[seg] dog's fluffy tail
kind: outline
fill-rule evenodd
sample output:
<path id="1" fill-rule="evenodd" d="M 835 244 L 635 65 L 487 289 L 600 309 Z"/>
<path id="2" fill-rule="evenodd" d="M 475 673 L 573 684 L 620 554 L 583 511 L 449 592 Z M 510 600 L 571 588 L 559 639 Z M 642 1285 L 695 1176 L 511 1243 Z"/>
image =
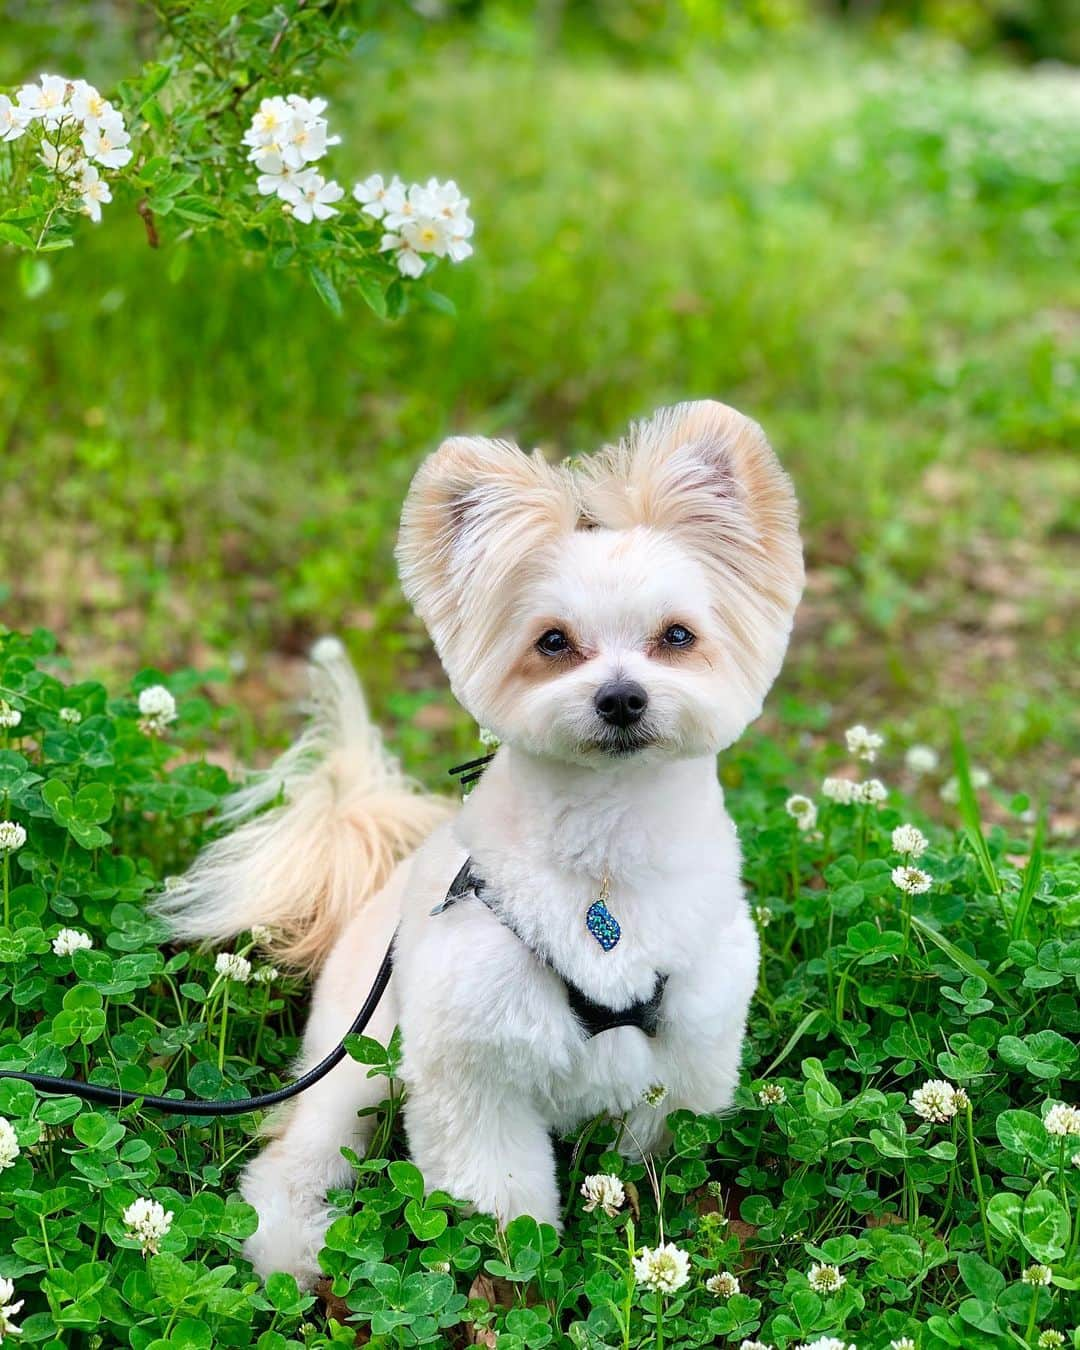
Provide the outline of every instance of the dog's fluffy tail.
<path id="1" fill-rule="evenodd" d="M 227 799 L 221 814 L 222 822 L 239 826 L 208 846 L 180 882 L 164 892 L 155 906 L 179 939 L 222 942 L 259 924 L 271 929 L 269 948 L 275 958 L 295 968 L 313 970 L 323 961 L 346 922 L 385 884 L 397 862 L 414 849 L 453 808 L 449 800 L 423 792 L 404 776 L 371 722 L 361 688 L 342 643 L 325 637 L 311 649 L 312 714 L 303 735 L 265 774 Z"/>

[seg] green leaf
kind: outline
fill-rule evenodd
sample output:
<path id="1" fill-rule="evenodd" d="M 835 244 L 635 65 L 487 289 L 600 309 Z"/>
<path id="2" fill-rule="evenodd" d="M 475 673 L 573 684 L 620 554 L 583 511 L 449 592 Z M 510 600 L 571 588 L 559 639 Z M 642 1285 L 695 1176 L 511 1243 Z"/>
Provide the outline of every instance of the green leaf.
<path id="1" fill-rule="evenodd" d="M 336 318 L 341 318 L 343 314 L 343 309 L 339 294 L 331 278 L 321 269 L 314 264 L 309 263 L 307 269 L 308 276 L 316 291 L 326 306 Z"/>
<path id="2" fill-rule="evenodd" d="M 1046 1188 L 1036 1188 L 1026 1198 L 1010 1193 L 1000 1193 L 992 1196 L 987 1206 L 987 1216 L 992 1226 L 1015 1242 L 1021 1244 L 1036 1261 L 1049 1264 L 1063 1257 L 1069 1234 L 1069 1217 L 1056 1196 Z"/>
<path id="3" fill-rule="evenodd" d="M 35 241 L 26 231 L 6 221 L 0 221 L 0 240 L 20 248 L 35 249 Z"/>
<path id="4" fill-rule="evenodd" d="M 395 1161 L 390 1163 L 387 1170 L 391 1183 L 398 1192 L 414 1200 L 421 1201 L 424 1195 L 424 1180 L 419 1168 L 407 1161 Z"/>
<path id="5" fill-rule="evenodd" d="M 998 1296 L 1005 1287 L 1006 1281 L 1005 1276 L 974 1253 L 961 1253 L 957 1259 L 957 1265 L 962 1279 L 968 1290 L 977 1298 L 993 1304 Z"/>
<path id="6" fill-rule="evenodd" d="M 1015 1009 L 1015 1001 L 998 979 L 972 957 L 958 947 L 919 915 L 912 913 L 910 917 L 912 925 L 949 957 L 957 967 L 969 975 L 983 980 L 1002 1002 Z"/>

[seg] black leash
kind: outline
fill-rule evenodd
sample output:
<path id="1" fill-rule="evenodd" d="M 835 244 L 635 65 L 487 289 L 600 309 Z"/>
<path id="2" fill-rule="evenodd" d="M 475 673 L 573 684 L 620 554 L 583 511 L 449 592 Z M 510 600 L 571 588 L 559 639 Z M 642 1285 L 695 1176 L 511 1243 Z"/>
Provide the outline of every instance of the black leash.
<path id="1" fill-rule="evenodd" d="M 67 1078 L 0 1068 L 0 1079 L 12 1079 L 27 1082 L 43 1093 L 55 1095 L 74 1095 L 84 1100 L 118 1109 L 138 1101 L 142 1107 L 186 1117 L 218 1117 L 239 1115 L 267 1108 L 296 1096 L 322 1079 L 346 1057 L 345 1039 L 364 1030 L 387 987 L 392 969 L 393 939 L 384 956 L 372 986 L 355 1020 L 336 1047 L 318 1064 L 292 1083 L 276 1091 L 235 1100 L 188 1099 L 143 1094 Z M 461 777 L 462 787 L 474 783 L 494 756 L 493 752 L 451 769 L 449 774 Z"/>
<path id="2" fill-rule="evenodd" d="M 143 1094 L 60 1077 L 0 1069 L 0 1079 L 10 1078 L 25 1081 L 44 1093 L 77 1096 L 85 1100 L 118 1108 L 140 1101 L 142 1107 L 187 1117 L 217 1117 L 239 1115 L 266 1108 L 296 1096 L 323 1078 L 346 1057 L 345 1039 L 364 1030 L 384 994 L 391 975 L 393 947 L 393 941 L 385 954 L 369 993 L 349 1030 L 335 1048 L 318 1064 L 292 1083 L 278 1090 L 237 1100 L 216 1100 L 175 1098 Z"/>

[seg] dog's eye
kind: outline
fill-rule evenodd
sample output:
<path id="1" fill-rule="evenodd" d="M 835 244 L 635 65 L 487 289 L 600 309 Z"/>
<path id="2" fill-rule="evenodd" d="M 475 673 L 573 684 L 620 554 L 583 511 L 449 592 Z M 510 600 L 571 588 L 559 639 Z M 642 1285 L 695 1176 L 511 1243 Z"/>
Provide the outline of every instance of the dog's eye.
<path id="1" fill-rule="evenodd" d="M 548 656 L 558 656 L 568 652 L 571 648 L 570 640 L 562 630 L 552 629 L 546 632 L 538 639 L 536 646 L 539 651 Z"/>
<path id="2" fill-rule="evenodd" d="M 663 644 L 670 647 L 679 648 L 689 647 L 695 640 L 694 634 L 682 624 L 673 624 L 666 629 L 662 637 Z"/>

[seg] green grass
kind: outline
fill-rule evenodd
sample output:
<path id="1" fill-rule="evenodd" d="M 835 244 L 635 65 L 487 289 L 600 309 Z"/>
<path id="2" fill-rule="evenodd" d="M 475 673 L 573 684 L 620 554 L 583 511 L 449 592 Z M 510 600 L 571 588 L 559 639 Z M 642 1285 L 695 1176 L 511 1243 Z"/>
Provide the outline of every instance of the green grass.
<path id="1" fill-rule="evenodd" d="M 464 737 L 425 639 L 403 609 L 390 558 L 399 505 L 415 462 L 450 429 L 505 433 L 558 453 L 591 448 L 661 401 L 719 395 L 759 417 L 793 473 L 803 506 L 811 585 L 769 729 L 793 710 L 817 731 L 862 715 L 945 748 L 944 709 L 957 708 L 975 756 L 1007 790 L 1046 795 L 1062 816 L 1069 754 L 1067 677 L 1078 654 L 1065 614 L 1077 536 L 1077 427 L 1075 227 L 1080 161 L 1074 81 L 1063 75 L 982 68 L 917 45 L 879 51 L 809 33 L 718 56 L 628 71 L 607 62 L 450 46 L 431 52 L 396 52 L 335 77 L 334 125 L 346 135 L 338 168 L 456 176 L 474 198 L 477 257 L 439 278 L 459 318 L 428 311 L 389 327 L 358 311 L 336 324 L 300 278 L 216 254 L 213 243 L 150 251 L 133 209 L 119 204 L 55 264 L 52 287 L 31 301 L 7 285 L 0 300 L 0 431 L 11 464 L 0 513 L 0 573 L 12 622 L 52 624 L 81 672 L 230 659 L 248 670 L 233 691 L 267 734 L 279 737 L 278 710 L 297 692 L 296 655 L 320 631 L 345 631 L 381 713 L 396 721 L 416 762 Z M 105 45 L 109 65 L 123 66 L 115 35 Z"/>
<path id="2" fill-rule="evenodd" d="M 424 1199 L 422 1177 L 406 1159 L 397 1099 L 384 1103 L 368 1157 L 353 1157 L 353 1184 L 332 1196 L 341 1211 L 328 1233 L 318 1300 L 281 1274 L 259 1284 L 240 1251 L 256 1217 L 234 1192 L 238 1169 L 259 1145 L 254 1117 L 184 1122 L 131 1106 L 117 1113 L 0 1079 L 0 1276 L 14 1283 L 24 1346 L 295 1350 L 366 1342 L 388 1348 L 498 1343 L 502 1350 L 678 1350 L 756 1340 L 783 1350 L 823 1343 L 886 1350 L 906 1336 L 921 1350 L 972 1350 L 1078 1344 L 1080 1136 L 1048 1131 L 1047 1112 L 1076 1093 L 1080 856 L 982 823 L 963 752 L 957 759 L 963 828 L 953 833 L 922 815 L 895 789 L 880 806 L 841 806 L 817 797 L 817 827 L 801 832 L 784 807 L 790 791 L 846 762 L 835 745 L 810 752 L 797 729 L 725 755 L 720 774 L 744 844 L 746 885 L 762 938 L 763 962 L 735 1106 L 724 1118 L 671 1113 L 674 1149 L 646 1166 L 615 1152 L 619 1121 L 599 1118 L 557 1144 L 565 1233 L 519 1218 L 504 1232 L 439 1191 Z M 226 981 L 211 955 L 169 948 L 165 929 L 144 910 L 144 898 L 193 855 L 228 780 L 203 757 L 221 746 L 228 713 L 216 713 L 201 677 L 187 670 L 168 676 L 180 716 L 161 736 L 141 733 L 135 695 L 163 677 L 149 669 L 116 690 L 59 682 L 53 640 L 0 634 L 0 695 L 23 713 L 0 752 L 0 816 L 21 824 L 28 838 L 3 858 L 0 939 L 0 1067 L 82 1076 L 140 1092 L 239 1098 L 289 1079 L 306 1002 L 298 979 Z M 633 1278 L 633 1255 L 664 1240 L 688 1256 L 688 1281 L 663 1299 Z M 913 819 L 929 838 L 917 864 L 932 880 L 927 892 L 908 896 L 893 883 L 892 829 Z M 156 1250 L 143 1250 L 123 1217 L 138 1196 L 172 1214 Z M 585 1211 L 581 1183 L 597 1172 L 617 1175 L 626 1195 L 612 1214 Z M 399 1050 L 360 1037 L 350 1052 L 372 1067 L 393 1068 Z M 917 1109 L 925 1080 L 947 1080 L 940 1120 Z M 88 935 L 92 948 L 58 955 L 51 944 L 64 926 Z M 889 782 L 903 777 L 895 744 L 873 766 Z M 832 1292 L 815 1287 L 814 1265 L 834 1266 L 842 1280 Z M 705 1283 L 724 1270 L 737 1278 L 739 1292 L 712 1292 Z M 242 936 L 234 949 L 265 971 L 255 940 Z M 1049 1283 L 1030 1283 L 1032 1266 L 1047 1266 Z"/>

